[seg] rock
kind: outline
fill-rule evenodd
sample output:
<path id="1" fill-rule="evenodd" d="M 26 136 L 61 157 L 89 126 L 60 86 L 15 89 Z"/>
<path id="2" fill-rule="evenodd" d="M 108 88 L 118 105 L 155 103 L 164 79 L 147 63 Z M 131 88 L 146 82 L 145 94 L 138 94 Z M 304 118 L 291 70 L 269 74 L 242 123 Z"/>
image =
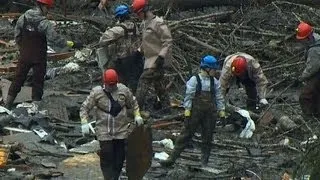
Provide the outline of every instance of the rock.
<path id="1" fill-rule="evenodd" d="M 278 125 L 282 130 L 287 131 L 297 127 L 297 124 L 287 116 L 281 116 L 280 119 L 278 119 L 277 127 Z"/>
<path id="2" fill-rule="evenodd" d="M 55 163 L 51 162 L 47 161 L 49 160 L 43 159 L 41 163 L 41 165 L 42 165 L 47 168 L 56 168 L 57 167 Z"/>

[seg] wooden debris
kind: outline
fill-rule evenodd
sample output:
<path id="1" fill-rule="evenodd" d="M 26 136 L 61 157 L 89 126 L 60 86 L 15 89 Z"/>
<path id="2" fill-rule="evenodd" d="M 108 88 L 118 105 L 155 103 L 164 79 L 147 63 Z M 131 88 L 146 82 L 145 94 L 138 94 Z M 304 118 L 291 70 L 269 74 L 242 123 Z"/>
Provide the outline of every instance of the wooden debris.
<path id="1" fill-rule="evenodd" d="M 218 54 L 223 52 L 223 51 L 208 44 L 199 40 L 198 39 L 187 34 L 180 31 L 177 32 L 184 35 L 188 38 L 186 39 L 188 39 L 199 45 L 203 46 L 203 47 L 207 48 L 215 53 L 219 53 Z"/>
<path id="2" fill-rule="evenodd" d="M 166 128 L 167 127 L 173 125 L 181 124 L 183 122 L 179 121 L 174 121 L 172 122 L 168 122 L 156 123 L 152 125 L 151 124 L 151 128 L 156 129 Z"/>
<path id="3" fill-rule="evenodd" d="M 259 126 L 268 126 L 274 118 L 274 116 L 272 112 L 271 111 L 267 111 L 261 118 L 260 123 L 259 121 Z"/>
<path id="4" fill-rule="evenodd" d="M 174 31 L 174 28 L 173 27 L 180 24 L 188 22 L 197 20 L 201 20 L 210 18 L 218 16 L 229 15 L 235 12 L 233 11 L 227 11 L 225 12 L 221 12 L 208 14 L 203 16 L 199 16 L 185 19 L 178 21 L 170 23 L 169 22 L 169 27 L 173 28 Z"/>
<path id="5" fill-rule="evenodd" d="M 75 55 L 75 51 L 71 51 L 73 52 L 56 53 L 54 53 L 48 54 L 48 60 L 55 61 L 63 60 L 71 57 Z"/>

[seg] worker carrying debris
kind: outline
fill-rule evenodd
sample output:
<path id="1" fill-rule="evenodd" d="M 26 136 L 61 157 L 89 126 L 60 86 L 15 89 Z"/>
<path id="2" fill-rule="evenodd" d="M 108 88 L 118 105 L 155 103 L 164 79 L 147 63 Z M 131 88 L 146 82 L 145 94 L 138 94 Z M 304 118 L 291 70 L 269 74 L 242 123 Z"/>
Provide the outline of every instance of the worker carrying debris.
<path id="1" fill-rule="evenodd" d="M 82 127 L 82 134 L 88 134 L 90 128 L 88 123 L 89 117 L 89 112 L 95 107 L 96 122 L 96 136 L 100 143 L 100 164 L 105 180 L 115 180 L 119 178 L 125 157 L 126 141 L 129 134 L 129 128 L 134 118 L 134 123 L 139 126 L 144 124 L 144 120 L 140 116 L 138 103 L 129 88 L 118 82 L 118 76 L 116 71 L 112 69 L 107 69 L 103 75 L 104 85 L 94 87 L 90 93 L 90 94 L 83 103 L 80 109 L 80 115 Z"/>
<path id="2" fill-rule="evenodd" d="M 137 49 L 138 49 L 140 45 L 140 41 L 138 35 L 139 33 L 138 28 L 134 22 L 130 18 L 130 10 L 128 6 L 124 5 L 118 5 L 114 11 L 117 22 L 114 27 L 107 29 L 102 35 L 100 39 L 99 43 L 102 48 L 97 49 L 100 66 L 101 69 L 111 68 L 116 69 L 119 75 L 119 81 L 127 86 L 135 93 L 138 81 L 138 80 L 143 70 L 143 58 L 140 53 L 137 53 Z"/>
<path id="3" fill-rule="evenodd" d="M 42 99 L 44 82 L 44 78 L 46 73 L 47 57 L 47 43 L 55 44 L 57 46 L 62 48 L 66 47 L 79 48 L 83 46 L 81 43 L 76 43 L 71 41 L 67 41 L 60 35 L 56 32 L 53 25 L 46 17 L 49 11 L 53 6 L 53 0 L 37 0 L 37 7 L 29 10 L 19 17 L 15 29 L 15 40 L 19 48 L 20 55 L 14 80 L 9 89 L 8 96 L 6 102 L 6 108 L 11 109 L 15 98 L 20 91 L 27 77 L 28 72 L 31 68 L 33 69 L 32 90 L 32 101 L 39 101 Z"/>
<path id="4" fill-rule="evenodd" d="M 141 109 L 145 109 L 144 106 L 145 101 L 147 92 L 149 86 L 153 85 L 155 89 L 157 95 L 160 102 L 157 109 L 159 109 L 165 106 L 169 106 L 169 98 L 166 93 L 163 81 L 164 77 L 164 72 L 165 68 L 169 67 L 171 63 L 169 62 L 171 53 L 172 43 L 172 38 L 171 33 L 163 19 L 155 15 L 151 12 L 150 7 L 147 0 L 134 0 L 132 6 L 133 11 L 138 15 L 139 19 L 143 20 L 142 25 L 142 39 L 141 52 L 145 58 L 144 66 L 144 70 L 139 80 L 136 94 L 137 100 Z"/>
<path id="5" fill-rule="evenodd" d="M 306 45 L 306 49 L 305 56 L 306 66 L 302 74 L 298 79 L 299 82 L 304 82 L 305 84 L 300 94 L 299 102 L 305 118 L 310 119 L 310 117 L 314 116 L 318 118 L 320 117 L 320 60 L 320 37 L 318 33 L 313 32 L 313 28 L 308 24 L 302 21 L 297 27 L 296 38 Z"/>
<path id="6" fill-rule="evenodd" d="M 262 69 L 258 61 L 248 54 L 240 52 L 227 56 L 224 62 L 220 78 L 221 88 L 222 92 L 225 98 L 229 90 L 231 82 L 235 79 L 239 88 L 240 88 L 240 84 L 244 85 L 246 91 L 247 97 L 247 109 L 255 112 L 259 104 L 257 103 L 259 98 L 259 103 L 263 105 L 267 105 L 269 103 L 266 99 L 266 89 L 268 81 L 262 70 Z"/>
<path id="7" fill-rule="evenodd" d="M 175 147 L 170 157 L 167 160 L 159 162 L 164 166 L 169 166 L 173 165 L 175 161 L 186 146 L 189 140 L 190 140 L 200 124 L 201 125 L 202 131 L 201 138 L 202 136 L 202 151 L 201 162 L 203 166 L 207 165 L 211 149 L 211 145 L 213 134 L 215 127 L 217 116 L 217 112 L 219 112 L 219 116 L 224 119 L 225 117 L 225 108 L 224 99 L 221 90 L 220 82 L 214 77 L 219 66 L 217 61 L 215 57 L 209 55 L 201 58 L 200 69 L 200 73 L 190 78 L 186 85 L 186 93 L 184 101 L 185 115 L 186 119 L 185 120 L 184 127 L 182 131 L 180 136 L 176 139 Z"/>

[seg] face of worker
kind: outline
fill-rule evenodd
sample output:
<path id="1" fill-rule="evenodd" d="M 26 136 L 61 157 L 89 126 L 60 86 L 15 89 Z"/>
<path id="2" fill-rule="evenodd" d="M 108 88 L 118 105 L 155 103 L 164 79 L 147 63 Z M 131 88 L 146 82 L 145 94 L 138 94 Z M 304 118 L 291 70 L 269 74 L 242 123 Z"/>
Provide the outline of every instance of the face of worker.
<path id="1" fill-rule="evenodd" d="M 50 8 L 48 8 L 50 7 L 46 5 L 42 5 L 41 8 L 44 16 L 47 16 L 48 13 Z"/>
<path id="2" fill-rule="evenodd" d="M 209 75 L 209 76 L 214 77 L 216 74 L 216 70 L 214 69 L 208 69 L 208 71 L 207 71 Z"/>
<path id="3" fill-rule="evenodd" d="M 299 42 L 305 46 L 308 46 L 312 44 L 313 42 L 314 44 L 314 39 L 313 35 L 308 36 L 307 38 L 299 40 Z"/>
<path id="4" fill-rule="evenodd" d="M 117 84 L 111 85 L 106 84 L 105 83 L 104 88 L 107 92 L 112 92 L 116 90 L 117 88 Z"/>
<path id="5" fill-rule="evenodd" d="M 145 12 L 141 11 L 142 12 L 137 13 L 137 15 L 140 20 L 144 20 L 145 18 Z"/>

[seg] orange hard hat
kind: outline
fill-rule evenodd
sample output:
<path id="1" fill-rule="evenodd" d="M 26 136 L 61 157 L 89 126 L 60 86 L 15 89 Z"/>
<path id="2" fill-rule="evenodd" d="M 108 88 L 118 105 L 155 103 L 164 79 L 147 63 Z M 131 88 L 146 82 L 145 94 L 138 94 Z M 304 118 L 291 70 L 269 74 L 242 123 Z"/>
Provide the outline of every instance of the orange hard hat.
<path id="1" fill-rule="evenodd" d="M 53 7 L 54 1 L 55 0 L 37 0 L 37 2 L 47 5 L 51 8 Z"/>
<path id="2" fill-rule="evenodd" d="M 148 3 L 147 4 L 147 0 L 134 0 L 132 4 L 132 6 L 133 12 L 138 13 L 142 11 L 146 8 Z"/>
<path id="3" fill-rule="evenodd" d="M 313 28 L 308 24 L 304 22 L 300 22 L 300 23 L 297 28 L 296 31 L 296 38 L 299 39 L 304 39 L 308 37 L 313 31 Z"/>
<path id="4" fill-rule="evenodd" d="M 245 57 L 241 56 L 237 56 L 233 61 L 231 65 L 231 69 L 232 73 L 236 76 L 240 76 L 242 75 L 246 72 L 247 68 L 247 62 Z"/>
<path id="5" fill-rule="evenodd" d="M 113 69 L 108 69 L 104 72 L 103 76 L 104 84 L 109 85 L 114 85 L 118 83 L 118 76 L 117 72 Z"/>

